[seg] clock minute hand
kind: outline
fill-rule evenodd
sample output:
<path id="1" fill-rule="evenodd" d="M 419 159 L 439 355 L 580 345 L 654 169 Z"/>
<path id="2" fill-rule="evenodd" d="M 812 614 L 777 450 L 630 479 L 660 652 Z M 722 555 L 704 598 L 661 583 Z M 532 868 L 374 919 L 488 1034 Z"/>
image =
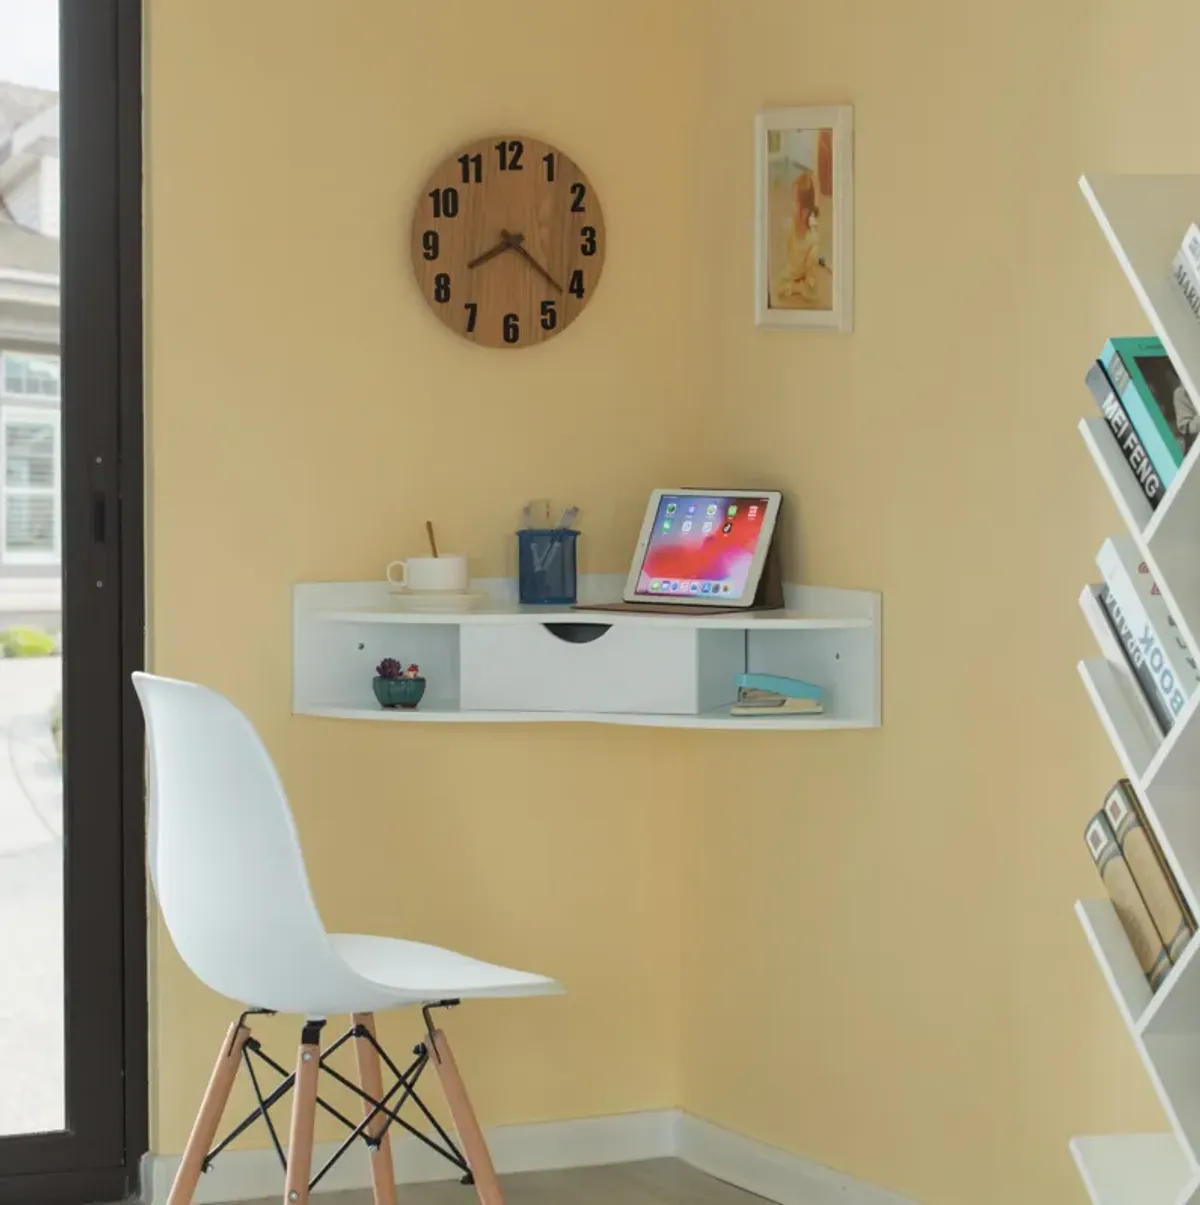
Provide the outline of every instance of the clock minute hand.
<path id="1" fill-rule="evenodd" d="M 472 269 L 510 249 L 520 249 L 520 244 L 523 239 L 523 235 L 514 236 L 505 231 L 502 235 L 501 241 L 487 251 L 481 254 L 468 262 L 467 268 Z"/>
<path id="2" fill-rule="evenodd" d="M 513 244 L 513 248 L 542 276 L 561 293 L 564 291 L 562 287 L 536 259 L 522 246 L 518 244 Z"/>

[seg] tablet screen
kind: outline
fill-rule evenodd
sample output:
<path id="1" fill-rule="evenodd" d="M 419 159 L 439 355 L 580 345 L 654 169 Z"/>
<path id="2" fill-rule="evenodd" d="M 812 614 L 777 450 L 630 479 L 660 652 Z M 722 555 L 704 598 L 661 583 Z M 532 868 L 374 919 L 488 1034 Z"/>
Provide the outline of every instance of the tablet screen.
<path id="1" fill-rule="evenodd" d="M 663 494 L 659 502 L 656 518 L 639 573 L 635 594 L 650 597 L 689 595 L 731 601 L 742 600 L 761 534 L 769 498 Z"/>

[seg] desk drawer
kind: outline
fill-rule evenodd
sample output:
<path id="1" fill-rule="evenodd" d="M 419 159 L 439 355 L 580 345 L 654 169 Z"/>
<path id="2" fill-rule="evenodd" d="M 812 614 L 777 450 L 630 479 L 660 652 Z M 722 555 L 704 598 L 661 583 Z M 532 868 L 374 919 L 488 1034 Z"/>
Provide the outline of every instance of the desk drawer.
<path id="1" fill-rule="evenodd" d="M 461 630 L 461 705 L 464 710 L 504 710 L 572 712 L 693 714 L 728 701 L 733 695 L 732 676 L 740 668 L 743 634 L 648 624 L 571 623 L 464 624 Z M 711 656 L 702 673 L 702 652 Z"/>

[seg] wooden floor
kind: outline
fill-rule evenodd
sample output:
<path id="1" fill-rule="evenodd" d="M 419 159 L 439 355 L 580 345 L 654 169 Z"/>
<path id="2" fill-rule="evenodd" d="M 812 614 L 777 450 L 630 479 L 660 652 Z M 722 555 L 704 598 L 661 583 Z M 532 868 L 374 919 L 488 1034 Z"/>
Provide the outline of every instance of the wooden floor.
<path id="1" fill-rule="evenodd" d="M 713 1179 L 677 1160 L 664 1159 L 603 1167 L 561 1171 L 526 1173 L 501 1178 L 507 1205 L 763 1205 L 762 1199 Z M 475 1190 L 450 1181 L 431 1184 L 400 1186 L 397 1191 L 397 1205 L 477 1205 Z M 311 1205 L 372 1205 L 370 1189 L 349 1192 L 313 1193 Z M 261 1205 L 278 1205 L 279 1196 Z"/>

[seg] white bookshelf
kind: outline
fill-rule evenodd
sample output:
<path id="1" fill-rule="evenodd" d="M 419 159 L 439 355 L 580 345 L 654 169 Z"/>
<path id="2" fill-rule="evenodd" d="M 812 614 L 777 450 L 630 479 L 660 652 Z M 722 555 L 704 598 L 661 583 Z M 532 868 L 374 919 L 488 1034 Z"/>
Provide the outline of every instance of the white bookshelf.
<path id="1" fill-rule="evenodd" d="M 1192 941 L 1157 992 L 1152 993 L 1111 903 L 1105 898 L 1078 902 L 1076 912 L 1106 983 L 1162 1105 L 1170 1128 L 1168 1133 L 1077 1137 L 1070 1142 L 1072 1153 L 1094 1205 L 1200 1205 L 1200 936 Z M 1159 732 L 1101 612 L 1092 586 L 1082 592 L 1079 602 L 1102 656 L 1081 662 L 1078 669 L 1123 771 L 1137 790 L 1150 824 L 1191 908 L 1198 913 L 1200 870 L 1200 692 L 1191 699 L 1166 737 Z M 1079 185 L 1142 307 L 1193 398 L 1200 399 L 1200 328 L 1177 291 L 1170 265 L 1189 222 L 1200 220 L 1200 176 L 1087 176 Z M 1200 443 L 1195 445 L 1157 509 L 1152 511 L 1134 481 L 1102 418 L 1090 417 L 1080 421 L 1081 437 L 1127 529 L 1136 541 L 1195 656 L 1200 649 Z"/>
<path id="2" fill-rule="evenodd" d="M 487 598 L 461 612 L 421 612 L 400 608 L 385 582 L 305 583 L 293 587 L 293 713 L 320 718 L 398 723 L 596 723 L 634 726 L 796 732 L 881 726 L 880 597 L 874 592 L 784 585 L 784 609 L 737 614 L 598 612 L 518 605 L 513 579 L 479 579 L 472 586 Z M 824 715 L 731 716 L 735 674 L 744 671 L 781 674 L 817 683 L 826 691 Z M 384 656 L 419 664 L 429 685 L 416 710 L 382 709 L 372 695 L 373 669 Z M 580 594 L 587 602 L 618 598 L 625 578 L 599 574 L 580 579 Z M 581 642 L 565 629 L 587 629 Z"/>

